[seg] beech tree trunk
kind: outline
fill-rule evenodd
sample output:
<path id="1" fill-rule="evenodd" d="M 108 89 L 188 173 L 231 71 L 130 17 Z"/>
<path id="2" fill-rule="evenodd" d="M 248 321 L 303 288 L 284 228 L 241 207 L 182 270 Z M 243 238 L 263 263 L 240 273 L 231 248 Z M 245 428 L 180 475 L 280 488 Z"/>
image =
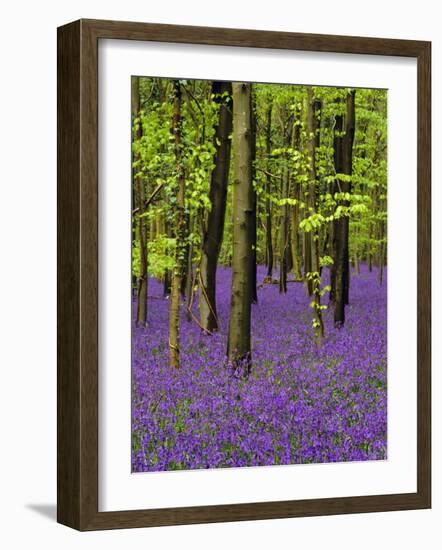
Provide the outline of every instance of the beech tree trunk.
<path id="1" fill-rule="evenodd" d="M 306 208 L 304 212 L 304 217 L 309 217 L 312 213 L 312 204 L 314 209 L 315 193 L 315 185 L 317 184 L 312 185 L 312 178 L 316 178 L 315 155 L 315 136 L 313 135 L 315 124 L 313 97 L 313 92 L 311 87 L 309 87 L 307 101 L 307 150 L 310 157 L 310 167 L 308 173 L 310 181 L 305 198 Z M 313 271 L 312 257 L 313 253 L 312 248 L 313 236 L 311 231 L 304 231 L 304 278 L 308 297 L 313 295 L 313 283 L 310 275 Z"/>
<path id="2" fill-rule="evenodd" d="M 282 204 L 281 209 L 280 236 L 280 251 L 279 249 L 280 263 L 279 292 L 282 293 L 287 293 L 287 275 L 289 267 L 288 264 L 289 238 L 289 208 L 288 204 Z M 281 183 L 281 195 L 283 199 L 287 199 L 289 194 L 289 181 L 290 175 L 288 165 L 288 159 L 286 154 L 284 170 Z"/>
<path id="3" fill-rule="evenodd" d="M 290 220 L 290 207 L 288 207 L 287 233 L 286 259 L 287 271 L 288 274 L 293 268 L 292 244 L 292 236 Z"/>
<path id="4" fill-rule="evenodd" d="M 140 271 L 138 283 L 137 308 L 137 325 L 142 326 L 147 324 L 147 305 L 148 283 L 147 260 L 147 237 L 146 218 L 139 215 L 138 218 L 138 232 L 140 252 Z M 139 189 L 138 198 L 139 196 L 140 207 L 145 202 L 144 182 L 142 178 L 139 178 L 138 185 Z M 140 215 L 144 212 L 140 210 Z"/>
<path id="5" fill-rule="evenodd" d="M 132 167 L 132 177 L 131 200 L 131 211 L 138 206 L 138 198 L 137 193 L 135 188 L 136 184 Z M 131 293 L 134 297 L 138 295 L 138 278 L 136 274 L 132 270 L 131 281 Z M 134 216 L 132 216 L 132 229 L 131 233 L 132 243 L 132 255 L 134 244 L 137 239 L 137 218 Z M 132 164 L 134 161 L 134 155 L 132 152 Z"/>
<path id="6" fill-rule="evenodd" d="M 348 303 L 349 299 L 350 272 L 349 251 L 349 216 L 342 216 L 333 222 L 334 254 L 334 263 L 332 271 L 334 310 L 334 322 L 337 327 L 343 326 L 345 322 L 345 307 Z M 335 155 L 335 165 L 336 173 L 352 176 L 352 157 L 355 128 L 355 90 L 347 94 L 346 103 L 345 128 L 343 124 L 343 116 L 336 117 Z M 351 182 L 338 177 L 335 187 L 335 192 L 342 193 L 351 193 Z M 337 203 L 344 207 L 348 207 L 349 201 L 341 199 Z"/>
<path id="7" fill-rule="evenodd" d="M 168 297 L 171 293 L 171 288 L 172 274 L 170 270 L 166 269 L 165 274 L 164 272 L 163 289 L 163 295 Z M 163 226 L 164 230 L 162 234 L 163 234 L 167 237 L 171 237 L 171 232 L 170 223 L 166 220 L 164 220 L 164 224 Z"/>
<path id="8" fill-rule="evenodd" d="M 308 197 L 308 216 L 316 213 L 317 199 L 316 149 L 319 145 L 319 118 L 321 110 L 321 103 L 314 99 L 313 90 L 310 86 L 308 92 L 307 135 L 308 133 L 308 149 L 310 160 Z M 309 247 L 310 253 L 310 272 L 311 294 L 313 299 L 314 327 L 318 345 L 321 345 L 322 338 L 324 334 L 324 326 L 322 316 L 320 291 L 321 287 L 319 244 L 318 232 L 315 228 L 307 233 L 310 237 Z"/>
<path id="9" fill-rule="evenodd" d="M 212 206 L 207 219 L 207 228 L 203 236 L 203 240 L 200 269 L 200 278 L 199 282 L 201 291 L 199 299 L 200 323 L 204 330 L 210 333 L 219 329 L 216 304 L 216 273 L 219 254 L 222 242 L 225 216 L 227 188 L 228 183 L 231 151 L 231 141 L 230 136 L 232 129 L 232 86 L 230 82 L 213 82 L 212 92 L 215 96 L 215 100 L 219 105 L 219 113 L 214 142 L 216 149 L 214 161 L 215 166 L 212 173 L 209 196 Z"/>
<path id="10" fill-rule="evenodd" d="M 186 320 L 191 323 L 192 320 L 191 308 L 192 302 L 194 281 L 193 280 L 193 247 L 192 243 L 189 243 L 186 255 L 186 266 L 185 287 L 185 291 L 184 293 L 186 301 Z M 191 218 L 189 221 L 188 232 L 191 232 L 193 229 L 193 221 Z"/>
<path id="11" fill-rule="evenodd" d="M 295 280 L 301 280 L 302 278 L 300 266 L 300 246 L 299 229 L 300 217 L 299 213 L 300 211 L 299 207 L 300 193 L 300 185 L 296 180 L 293 184 L 293 196 L 297 203 L 292 207 L 291 224 L 291 242 L 293 266 L 292 267 Z M 301 151 L 301 137 L 300 126 L 296 124 L 294 131 L 294 150 Z"/>
<path id="12" fill-rule="evenodd" d="M 310 232 L 304 232 L 304 240 L 303 244 L 304 258 L 304 268 L 303 273 L 306 286 L 306 291 L 308 296 L 312 296 L 312 282 L 309 278 L 308 274 L 312 272 L 312 264 L 311 259 L 312 261 L 311 243 L 312 241 Z"/>
<path id="13" fill-rule="evenodd" d="M 258 198 L 255 188 L 253 187 L 256 180 L 256 170 L 255 166 L 256 158 L 256 134 L 257 130 L 256 125 L 256 99 L 253 87 L 251 87 L 251 112 L 251 166 L 252 188 L 253 197 L 252 220 L 251 228 L 252 248 L 251 282 L 251 299 L 252 303 L 258 303 L 257 284 L 257 220 Z"/>
<path id="14" fill-rule="evenodd" d="M 377 273 L 377 277 L 378 285 L 382 287 L 383 277 L 384 255 L 384 245 L 383 241 L 384 235 L 383 225 L 382 220 L 379 224 L 378 241 L 379 239 L 379 248 L 377 262 L 378 269 Z M 382 203 L 379 200 L 380 208 Z"/>
<path id="15" fill-rule="evenodd" d="M 172 273 L 170 302 L 169 325 L 169 359 L 170 365 L 176 368 L 180 367 L 180 316 L 181 286 L 185 265 L 186 235 L 185 204 L 185 181 L 184 168 L 182 162 L 181 129 L 181 89 L 179 81 L 174 80 L 174 102 L 173 123 L 172 127 L 175 143 L 176 181 L 176 201 L 174 221 L 175 253 L 175 263 Z"/>
<path id="16" fill-rule="evenodd" d="M 368 238 L 369 236 L 369 243 L 367 249 L 368 247 L 367 259 L 368 269 L 371 274 L 372 270 L 372 247 L 373 229 L 372 222 L 370 222 L 369 233 Z"/>
<path id="17" fill-rule="evenodd" d="M 271 140 L 272 108 L 272 102 L 269 102 L 266 117 L 266 129 L 265 133 L 266 145 L 266 169 L 265 192 L 266 197 L 265 200 L 265 209 L 266 217 L 265 215 L 266 231 L 266 253 L 267 273 L 267 277 L 271 278 L 273 269 L 273 254 L 272 231 L 272 217 L 270 196 L 271 192 L 271 179 L 270 170 Z"/>
<path id="18" fill-rule="evenodd" d="M 139 247 L 140 266 L 137 290 L 137 315 L 136 322 L 138 326 L 145 326 L 147 322 L 147 303 L 148 285 L 147 262 L 147 232 L 146 219 L 142 215 L 145 211 L 145 183 L 143 177 L 133 175 L 133 189 L 136 190 L 134 194 L 137 201 L 139 210 L 137 214 L 137 225 L 136 229 L 138 237 Z M 132 123 L 139 116 L 140 104 L 139 77 L 132 77 L 131 83 Z M 134 137 L 138 141 L 142 136 L 142 125 L 138 124 Z M 137 160 L 134 154 L 133 161 Z"/>
<path id="19" fill-rule="evenodd" d="M 281 206 L 280 217 L 279 254 L 280 265 L 279 292 L 283 293 L 287 292 L 287 275 L 292 266 L 289 264 L 291 260 L 289 253 L 291 253 L 290 246 L 290 234 L 289 205 L 286 203 Z M 289 199 L 290 183 L 289 154 L 284 152 L 284 165 L 283 172 L 281 176 L 281 199 Z M 282 130 L 284 138 L 284 146 L 289 149 L 292 145 L 293 125 L 292 115 L 282 124 Z"/>
<path id="20" fill-rule="evenodd" d="M 189 259 L 191 251 L 189 242 L 187 242 L 185 247 L 183 263 L 185 267 L 184 266 L 183 275 L 181 281 L 181 286 L 180 290 L 181 296 L 186 302 L 186 294 L 188 273 L 188 269 Z M 185 213 L 185 223 L 186 227 L 185 232 L 187 236 L 190 232 L 190 220 L 189 213 Z"/>
<path id="21" fill-rule="evenodd" d="M 248 376 L 251 364 L 251 269 L 253 240 L 252 232 L 253 197 L 252 174 L 251 96 L 251 85 L 244 83 L 233 83 L 233 138 L 235 151 L 233 169 L 234 174 L 233 189 L 233 237 L 232 282 L 229 330 L 227 352 L 229 362 L 236 368 L 241 367 Z"/>

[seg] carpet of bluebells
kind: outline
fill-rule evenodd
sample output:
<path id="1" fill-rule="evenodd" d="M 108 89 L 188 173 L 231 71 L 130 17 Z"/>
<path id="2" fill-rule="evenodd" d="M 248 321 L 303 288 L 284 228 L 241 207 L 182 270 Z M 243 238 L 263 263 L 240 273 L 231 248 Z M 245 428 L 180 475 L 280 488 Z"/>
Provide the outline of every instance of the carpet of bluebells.
<path id="1" fill-rule="evenodd" d="M 181 332 L 182 367 L 178 370 L 168 367 L 168 299 L 163 297 L 163 285 L 152 278 L 149 282 L 149 327 L 133 329 L 132 386 L 132 472 L 306 463 L 355 461 L 386 459 L 387 447 L 387 350 L 386 271 L 382 287 L 377 284 L 375 268 L 371 274 L 363 265 L 360 274 L 351 277 L 350 304 L 346 309 L 346 323 L 343 329 L 333 329 L 332 308 L 324 312 L 326 334 L 321 350 L 317 348 L 311 328 L 312 311 L 303 284 L 289 282 L 287 294 L 280 294 L 277 284 L 264 284 L 258 291 L 258 304 L 252 306 L 252 373 L 247 381 L 229 371 L 225 359 L 229 311 L 231 275 L 228 268 L 218 268 L 217 303 L 221 331 L 211 336 L 205 335 L 194 321 L 188 323 L 182 311 Z M 265 268 L 258 269 L 258 285 L 264 280 Z"/>

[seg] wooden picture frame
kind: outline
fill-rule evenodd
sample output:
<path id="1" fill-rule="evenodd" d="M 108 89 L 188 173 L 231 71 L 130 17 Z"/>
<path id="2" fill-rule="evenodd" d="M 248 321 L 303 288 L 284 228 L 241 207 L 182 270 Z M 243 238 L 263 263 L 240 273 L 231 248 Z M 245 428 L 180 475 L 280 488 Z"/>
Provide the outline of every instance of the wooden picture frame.
<path id="1" fill-rule="evenodd" d="M 58 486 L 58 522 L 82 531 L 91 530 L 294 517 L 429 508 L 431 504 L 431 384 L 430 380 L 431 250 L 430 230 L 431 140 L 431 48 L 430 42 L 371 38 L 168 25 L 96 20 L 80 20 L 58 28 L 58 352 Z M 417 263 L 418 274 L 417 335 L 417 493 L 411 493 L 222 505 L 106 512 L 98 512 L 98 173 L 98 43 L 99 39 L 115 39 L 308 51 L 412 57 L 417 59 L 418 75 L 418 144 L 417 196 L 418 230 Z"/>

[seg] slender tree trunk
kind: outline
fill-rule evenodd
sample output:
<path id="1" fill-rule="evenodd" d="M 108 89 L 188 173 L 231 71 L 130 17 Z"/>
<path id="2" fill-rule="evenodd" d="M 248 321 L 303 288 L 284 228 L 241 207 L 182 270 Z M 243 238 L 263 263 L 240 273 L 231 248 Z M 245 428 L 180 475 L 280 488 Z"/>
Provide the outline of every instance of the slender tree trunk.
<path id="1" fill-rule="evenodd" d="M 155 231 L 157 236 L 161 236 L 165 234 L 166 232 L 165 225 L 162 213 L 160 211 L 156 213 L 155 220 Z"/>
<path id="2" fill-rule="evenodd" d="M 186 299 L 186 319 L 189 323 L 192 319 L 191 311 L 193 288 L 193 247 L 192 243 L 189 243 L 188 246 L 187 256 L 186 275 L 185 295 Z M 188 229 L 191 230 L 191 225 Z"/>
<path id="3" fill-rule="evenodd" d="M 288 256 L 289 242 L 289 207 L 287 203 L 281 206 L 280 237 L 280 245 L 279 249 L 280 263 L 279 292 L 282 293 L 287 293 Z M 281 183 L 281 196 L 283 199 L 287 199 L 289 194 L 289 180 L 290 176 L 288 164 L 288 159 L 286 155 Z"/>
<path id="4" fill-rule="evenodd" d="M 184 294 L 186 298 L 186 321 L 192 321 L 192 314 L 191 310 L 193 297 L 194 287 L 195 283 L 193 277 L 193 244 L 189 241 L 188 248 L 186 258 L 186 287 L 184 291 Z M 194 223 L 193 219 L 189 218 L 188 234 L 192 232 Z"/>
<path id="5" fill-rule="evenodd" d="M 345 174 L 352 175 L 353 153 L 353 148 L 355 132 L 355 89 L 347 95 L 346 124 L 346 131 L 343 140 L 343 161 Z M 348 215 L 344 218 L 345 224 L 345 233 L 346 245 L 344 248 L 345 253 L 344 258 L 344 304 L 349 305 L 350 273 L 349 242 L 349 226 L 350 220 Z M 351 193 L 352 189 L 351 180 L 348 183 L 348 192 Z"/>
<path id="6" fill-rule="evenodd" d="M 139 204 L 137 195 L 135 187 L 136 187 L 136 182 L 133 173 L 133 168 L 132 171 L 132 178 L 131 201 L 131 211 Z M 132 232 L 131 236 L 132 240 L 131 247 L 132 254 L 133 254 L 134 246 L 136 246 L 137 234 L 137 219 L 134 215 L 132 218 Z M 131 291 L 132 295 L 137 296 L 138 279 L 136 274 L 132 270 L 131 283 Z M 132 164 L 134 161 L 134 156 L 132 153 Z M 133 87 L 133 81 L 132 84 Z"/>
<path id="7" fill-rule="evenodd" d="M 146 219 L 138 214 L 138 232 L 140 251 L 140 274 L 138 282 L 137 318 L 137 324 L 144 327 L 147 323 L 147 304 L 148 284 L 147 261 L 147 242 Z M 140 207 L 145 202 L 144 183 L 141 177 L 139 179 L 139 195 Z M 140 209 L 140 215 L 142 212 Z"/>
<path id="8" fill-rule="evenodd" d="M 251 360 L 251 289 L 252 233 L 253 196 L 252 175 L 251 108 L 251 85 L 244 83 L 233 83 L 233 145 L 235 153 L 234 157 L 233 206 L 233 236 L 232 283 L 229 330 L 227 353 L 229 361 L 237 368 L 243 366 L 246 376 L 250 370 Z"/>
<path id="9" fill-rule="evenodd" d="M 333 272 L 334 322 L 337 327 L 343 326 L 345 319 L 345 307 L 348 303 L 349 299 L 350 272 L 349 261 L 349 216 L 342 216 L 334 221 L 334 267 Z M 352 175 L 352 156 L 355 127 L 355 92 L 353 91 L 347 95 L 346 106 L 345 129 L 343 135 L 335 135 L 335 166 L 337 174 Z M 341 193 L 351 193 L 351 181 L 338 180 L 335 190 Z M 336 131 L 342 134 L 343 124 L 342 117 L 336 117 Z M 345 208 L 349 205 L 348 201 L 340 199 L 337 203 Z"/>
<path id="10" fill-rule="evenodd" d="M 341 243 L 342 239 L 341 234 L 341 219 L 334 219 L 332 225 L 332 247 L 333 265 L 331 266 L 330 277 L 330 283 L 331 289 L 329 293 L 330 301 L 335 302 L 336 298 L 336 282 L 338 269 L 340 269 L 341 263 Z M 335 116 L 334 139 L 333 145 L 334 151 L 334 165 L 336 174 L 336 178 L 343 172 L 342 157 L 342 133 L 344 129 L 344 117 L 340 114 Z M 333 184 L 332 193 L 333 197 L 342 190 L 342 182 L 337 179 Z M 341 273 L 339 273 L 339 277 L 341 277 Z M 340 281 L 340 288 L 342 284 Z"/>
<path id="11" fill-rule="evenodd" d="M 253 194 L 252 219 L 251 227 L 252 251 L 251 280 L 251 301 L 256 304 L 258 302 L 257 285 L 257 220 L 258 198 L 255 188 L 253 187 L 252 190 Z M 256 98 L 253 87 L 251 86 L 250 98 L 251 104 L 250 108 L 251 124 L 251 167 L 252 187 L 256 179 L 256 169 L 255 165 L 256 161 L 256 138 L 257 134 L 256 121 Z"/>
<path id="12" fill-rule="evenodd" d="M 269 100 L 266 117 L 266 130 L 265 134 L 266 140 L 266 171 L 265 190 L 266 198 L 265 197 L 266 242 L 267 277 L 272 279 L 273 263 L 273 254 L 272 231 L 272 218 L 270 197 L 271 191 L 270 159 L 271 151 L 271 135 L 272 113 L 272 102 Z"/>
<path id="13" fill-rule="evenodd" d="M 272 220 L 273 233 L 272 237 L 273 241 L 272 247 L 273 253 L 273 265 L 276 266 L 279 256 L 279 243 L 280 223 L 279 216 L 276 211 L 276 209 L 273 209 L 273 222 Z"/>
<path id="14" fill-rule="evenodd" d="M 175 264 L 172 273 L 170 305 L 169 322 L 169 359 L 170 365 L 176 368 L 180 367 L 180 297 L 181 283 L 185 266 L 184 264 L 186 243 L 185 198 L 185 181 L 184 168 L 182 163 L 181 126 L 181 89 L 179 81 L 174 80 L 174 103 L 173 124 L 172 128 L 175 140 L 176 184 L 176 202 L 174 216 L 175 256 Z"/>
<path id="15" fill-rule="evenodd" d="M 287 233 L 286 259 L 287 273 L 288 274 L 293 268 L 292 242 L 292 235 L 290 219 L 290 207 L 288 207 Z"/>
<path id="16" fill-rule="evenodd" d="M 152 216 L 150 220 L 149 229 L 149 237 L 151 242 L 155 240 L 156 236 L 156 225 L 154 217 Z"/>
<path id="17" fill-rule="evenodd" d="M 231 82 L 214 82 L 212 86 L 212 92 L 215 96 L 215 101 L 219 103 L 219 116 L 214 141 L 216 149 L 214 162 L 215 167 L 212 173 L 209 196 L 212 206 L 207 219 L 207 228 L 203 235 L 203 241 L 200 268 L 200 278 L 199 282 L 201 291 L 199 301 L 200 323 L 204 330 L 211 333 L 219 328 L 218 323 L 216 303 L 216 273 L 219 254 L 222 242 L 225 217 L 227 188 L 229 173 L 231 149 L 230 135 L 232 130 L 232 105 L 231 101 L 232 87 Z"/>
<path id="18" fill-rule="evenodd" d="M 368 237 L 369 237 L 367 260 L 368 265 L 368 269 L 371 274 L 372 270 L 372 243 L 373 233 L 372 224 L 370 221 L 369 229 L 369 233 Z"/>
<path id="19" fill-rule="evenodd" d="M 164 274 L 163 287 L 163 295 L 168 297 L 171 293 L 172 272 L 168 269 L 166 269 Z M 163 230 L 162 234 L 166 236 L 166 237 L 170 237 L 171 233 L 170 223 L 166 220 L 161 220 L 161 217 L 159 221 L 163 222 Z"/>
<path id="20" fill-rule="evenodd" d="M 188 241 L 185 246 L 183 262 L 184 268 L 181 283 L 180 293 L 182 298 L 185 299 L 186 295 L 187 282 L 189 258 L 190 254 L 190 244 Z M 190 232 L 190 218 L 188 213 L 185 213 L 185 225 L 186 227 L 185 232 L 187 236 Z"/>
<path id="21" fill-rule="evenodd" d="M 318 120 L 321 108 L 321 103 L 315 100 L 313 94 L 313 89 L 309 86 L 308 91 L 307 135 L 308 133 L 308 146 L 310 161 L 308 198 L 308 205 L 309 215 L 316 213 L 317 193 L 316 154 L 316 149 L 319 145 L 319 130 L 320 126 Z M 321 288 L 320 263 L 319 250 L 319 236 L 317 230 L 312 229 L 309 233 L 310 237 L 309 248 L 310 246 L 310 263 L 311 269 L 309 278 L 311 283 L 313 302 L 314 321 L 313 324 L 317 340 L 318 346 L 320 346 L 324 335 L 324 326 L 322 317 L 321 300 L 320 292 Z"/>
<path id="22" fill-rule="evenodd" d="M 304 232 L 303 246 L 304 256 L 303 266 L 304 268 L 304 278 L 306 286 L 306 291 L 308 296 L 312 296 L 313 289 L 311 280 L 308 274 L 312 272 L 312 264 L 311 260 L 312 258 L 311 245 L 312 237 L 310 232 Z"/>
<path id="23" fill-rule="evenodd" d="M 310 157 L 309 182 L 306 194 L 306 204 L 307 208 L 305 212 L 305 217 L 309 217 L 313 212 L 315 199 L 316 189 L 315 144 L 315 137 L 314 133 L 317 122 L 314 115 L 313 94 L 312 88 L 309 86 L 307 94 L 307 149 Z M 304 234 L 304 278 L 306 285 L 307 296 L 313 296 L 313 281 L 311 275 L 314 270 L 312 260 L 313 252 L 312 248 L 313 239 L 313 235 L 311 231 L 306 231 Z"/>
<path id="24" fill-rule="evenodd" d="M 383 225 L 382 220 L 379 224 L 379 231 L 378 235 L 379 239 L 379 248 L 377 262 L 378 268 L 377 275 L 378 285 L 382 287 L 383 275 L 384 255 L 383 232 Z M 381 201 L 379 201 L 379 208 L 381 208 Z"/>
<path id="25" fill-rule="evenodd" d="M 280 244 L 279 248 L 280 264 L 279 291 L 281 293 L 287 292 L 287 275 L 291 266 L 288 265 L 289 261 L 288 253 L 290 249 L 289 212 L 289 205 L 286 203 L 281 206 L 280 217 Z M 284 166 L 281 178 L 281 199 L 289 199 L 290 182 L 289 153 L 284 153 Z M 288 120 L 284 122 L 282 129 L 284 140 L 284 147 L 289 148 L 293 145 L 292 141 L 293 123 L 291 115 Z"/>
<path id="26" fill-rule="evenodd" d="M 294 280 L 301 280 L 302 276 L 300 266 L 300 247 L 299 230 L 300 216 L 299 214 L 300 210 L 299 206 L 300 196 L 300 184 L 295 181 L 293 186 L 294 186 L 293 194 L 296 202 L 292 209 L 291 224 L 291 242 L 292 248 L 293 270 Z M 300 126 L 296 124 L 294 132 L 294 147 L 297 151 L 301 151 L 301 143 Z"/>
<path id="27" fill-rule="evenodd" d="M 300 249 L 299 229 L 299 206 L 295 205 L 292 210 L 291 225 L 291 245 L 292 251 L 293 267 L 292 265 L 294 279 L 298 281 L 302 280 L 302 277 L 300 265 Z M 298 197 L 298 188 L 296 191 L 295 198 Z"/>
<path id="28" fill-rule="evenodd" d="M 355 273 L 358 275 L 360 275 L 360 264 L 359 255 L 357 251 L 355 251 L 353 262 L 354 264 Z"/>
<path id="29" fill-rule="evenodd" d="M 171 288 L 172 274 L 170 270 L 166 270 L 164 274 L 163 289 L 163 294 L 165 297 L 170 295 L 171 293 Z"/>
<path id="30" fill-rule="evenodd" d="M 137 177 L 133 176 L 133 186 L 138 188 L 135 195 L 138 199 L 137 229 L 139 246 L 140 266 L 138 282 L 137 299 L 137 326 L 145 326 L 147 322 L 147 288 L 148 284 L 147 265 L 147 233 L 146 220 L 143 215 L 145 210 L 145 183 L 143 177 Z M 140 105 L 139 77 L 132 77 L 131 85 L 132 85 L 132 112 L 133 122 L 138 115 L 139 117 Z M 142 136 L 142 125 L 138 124 L 134 137 L 138 141 Z M 138 159 L 133 158 L 134 161 Z"/>

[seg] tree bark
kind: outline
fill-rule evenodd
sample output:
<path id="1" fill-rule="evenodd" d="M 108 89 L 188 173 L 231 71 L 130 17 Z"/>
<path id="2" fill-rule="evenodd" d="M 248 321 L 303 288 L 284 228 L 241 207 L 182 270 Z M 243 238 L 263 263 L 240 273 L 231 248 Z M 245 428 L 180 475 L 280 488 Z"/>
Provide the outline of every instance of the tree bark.
<path id="1" fill-rule="evenodd" d="M 343 326 L 345 322 L 345 306 L 349 301 L 350 270 L 349 253 L 349 216 L 342 216 L 333 222 L 334 249 L 333 284 L 334 314 L 334 322 L 337 327 Z M 336 117 L 336 131 L 340 133 L 335 136 L 335 168 L 337 174 L 352 175 L 352 156 L 355 127 L 355 90 L 347 94 L 346 104 L 345 129 L 343 125 L 342 117 Z M 338 180 L 335 187 L 335 191 L 341 193 L 351 193 L 351 181 Z M 338 204 L 344 207 L 348 207 L 349 201 L 339 199 Z"/>
<path id="2" fill-rule="evenodd" d="M 311 279 L 309 279 L 308 274 L 312 272 L 312 262 L 311 241 L 312 241 L 310 232 L 304 232 L 303 246 L 304 256 L 304 263 L 303 261 L 304 269 L 304 278 L 306 286 L 306 291 L 308 296 L 312 296 L 312 292 L 313 292 Z"/>
<path id="3" fill-rule="evenodd" d="M 227 353 L 229 361 L 235 368 L 243 367 L 245 375 L 249 374 L 251 362 L 251 290 L 252 234 L 253 197 L 252 174 L 251 96 L 251 85 L 244 83 L 233 83 L 233 146 L 235 152 L 233 170 L 234 174 L 233 189 L 233 245 L 232 268 L 232 283 L 229 330 Z"/>
<path id="4" fill-rule="evenodd" d="M 319 145 L 319 119 L 321 108 L 321 103 L 314 99 L 313 90 L 310 86 L 308 92 L 307 135 L 308 133 L 308 146 L 310 161 L 308 198 L 308 215 L 316 213 L 317 203 L 316 149 Z M 310 235 L 309 249 L 310 249 L 310 279 L 313 302 L 314 322 L 314 328 L 318 344 L 320 347 L 324 332 L 324 326 L 322 316 L 320 291 L 321 287 L 320 262 L 319 251 L 319 237 L 317 229 L 313 229 L 306 234 Z"/>
<path id="5" fill-rule="evenodd" d="M 292 207 L 291 226 L 291 242 L 293 267 L 293 273 L 295 280 L 301 280 L 302 278 L 300 266 L 300 249 L 299 229 L 300 217 L 299 213 L 300 211 L 299 207 L 300 195 L 300 184 L 295 181 L 293 187 L 294 187 L 293 194 L 296 204 Z M 294 149 L 299 152 L 301 149 L 301 137 L 300 126 L 296 124 L 294 131 Z"/>
<path id="6" fill-rule="evenodd" d="M 137 220 L 136 229 L 138 236 L 139 248 L 140 266 L 137 289 L 137 326 L 145 326 L 147 322 L 147 301 L 148 287 L 147 260 L 147 233 L 146 220 L 143 216 L 145 209 L 144 205 L 145 201 L 145 183 L 143 177 L 133 175 L 133 183 L 134 195 L 137 199 L 139 210 L 136 217 Z M 132 121 L 134 123 L 135 118 L 139 116 L 140 102 L 139 77 L 132 77 L 131 83 Z M 140 122 L 134 132 L 134 139 L 139 140 L 142 136 L 142 127 Z M 133 161 L 137 160 L 134 154 Z"/>
<path id="7" fill-rule="evenodd" d="M 254 185 L 256 178 L 256 138 L 257 134 L 256 121 L 256 99 L 253 87 L 251 85 L 250 98 L 251 104 L 250 108 L 251 124 L 251 167 L 252 187 L 253 199 L 251 231 L 252 247 L 251 283 L 251 299 L 252 303 L 258 303 L 257 284 L 257 220 L 258 198 Z"/>
<path id="8" fill-rule="evenodd" d="M 313 91 L 310 86 L 307 91 L 307 149 L 310 160 L 310 166 L 308 172 L 309 178 L 309 182 L 306 195 L 306 208 L 305 217 L 309 217 L 314 212 L 316 192 L 316 177 L 315 154 L 315 143 L 317 122 L 315 118 Z M 313 281 L 310 274 L 314 272 L 314 268 L 312 260 L 314 255 L 313 246 L 313 234 L 311 230 L 304 232 L 304 278 L 306 282 L 306 290 L 308 296 L 313 296 Z"/>
<path id="9" fill-rule="evenodd" d="M 280 216 L 279 255 L 280 264 L 279 293 L 287 293 L 287 275 L 290 268 L 289 263 L 290 240 L 289 223 L 289 205 L 286 203 L 281 206 Z M 286 151 L 283 157 L 284 166 L 281 181 L 281 198 L 284 200 L 289 198 L 290 182 L 289 155 Z M 292 145 L 293 121 L 291 115 L 282 124 L 282 130 L 284 142 L 284 147 L 290 148 Z"/>
<path id="10" fill-rule="evenodd" d="M 180 290 L 181 296 L 186 302 L 186 294 L 188 273 L 188 269 L 189 259 L 191 251 L 189 242 L 187 242 L 185 246 L 184 253 L 183 263 L 184 267 L 183 273 L 181 281 L 181 285 Z M 188 211 L 185 215 L 185 232 L 188 236 L 190 232 L 190 219 Z"/>
<path id="11" fill-rule="evenodd" d="M 203 235 L 203 240 L 199 281 L 201 290 L 199 299 L 200 323 L 204 330 L 210 333 L 219 329 L 216 304 L 216 273 L 219 254 L 222 242 L 226 207 L 226 198 L 230 164 L 231 146 L 230 136 L 232 129 L 232 107 L 231 102 L 232 86 L 230 82 L 213 82 L 212 91 L 219 106 L 218 122 L 214 140 L 216 151 L 214 161 L 215 167 L 212 173 L 209 196 L 212 206 L 207 219 L 207 228 Z"/>
<path id="12" fill-rule="evenodd" d="M 371 274 L 372 270 L 372 246 L 373 228 L 372 223 L 370 220 L 369 232 L 368 237 L 369 241 L 367 249 L 367 259 L 368 269 Z"/>
<path id="13" fill-rule="evenodd" d="M 292 242 L 292 234 L 290 220 L 290 207 L 288 207 L 287 233 L 286 259 L 287 273 L 289 273 L 293 268 Z"/>
<path id="14" fill-rule="evenodd" d="M 144 326 L 147 324 L 147 305 L 148 283 L 147 260 L 147 236 L 146 219 L 140 215 L 138 215 L 138 232 L 140 252 L 140 273 L 138 282 L 137 305 L 137 325 Z M 138 182 L 139 186 L 139 192 L 138 196 L 141 204 L 142 204 L 145 196 L 144 189 L 144 182 L 141 177 Z"/>
<path id="15" fill-rule="evenodd" d="M 169 323 L 169 361 L 171 366 L 177 368 L 180 366 L 180 318 L 181 284 L 185 267 L 186 230 L 185 209 L 185 181 L 184 168 L 182 163 L 181 126 L 181 104 L 182 98 L 181 89 L 179 81 L 174 80 L 174 102 L 173 123 L 172 128 L 175 144 L 176 180 L 176 202 L 174 216 L 175 258 L 175 263 L 172 274 L 170 304 Z"/>
<path id="16" fill-rule="evenodd" d="M 280 237 L 280 251 L 279 249 L 280 263 L 279 292 L 284 293 L 288 292 L 287 291 L 288 254 L 287 254 L 289 246 L 289 207 L 287 203 L 281 206 Z M 284 170 L 281 183 L 281 196 L 284 200 L 288 198 L 289 190 L 289 176 L 288 159 L 286 155 Z"/>
<path id="17" fill-rule="evenodd" d="M 166 269 L 164 274 L 163 287 L 163 295 L 168 297 L 171 293 L 171 288 L 172 274 L 170 270 Z M 166 236 L 170 238 L 171 232 L 170 224 L 168 220 L 163 220 L 159 220 L 163 222 L 163 230 L 162 234 Z"/>
<path id="18" fill-rule="evenodd" d="M 383 241 L 384 235 L 384 229 L 382 220 L 379 223 L 379 230 L 378 234 L 379 244 L 379 248 L 377 261 L 377 265 L 378 269 L 377 272 L 377 276 L 378 286 L 382 286 L 383 277 L 384 255 L 384 245 Z M 381 201 L 379 201 L 379 210 L 381 207 Z"/>
<path id="19" fill-rule="evenodd" d="M 138 199 L 136 189 L 136 183 L 134 175 L 134 171 L 132 167 L 132 178 L 131 201 L 131 209 L 133 210 L 138 204 Z M 132 255 L 137 239 L 137 220 L 136 216 L 132 216 L 132 227 L 131 236 L 132 240 L 131 247 Z M 134 297 L 138 295 L 138 278 L 136 274 L 132 270 L 131 281 L 131 293 Z M 132 163 L 135 161 L 135 156 L 132 151 Z M 132 128 L 133 126 L 133 117 L 132 119 Z M 133 88 L 133 81 L 132 86 Z"/>
<path id="20" fill-rule="evenodd" d="M 271 191 L 270 159 L 271 151 L 271 135 L 272 113 L 272 102 L 269 100 L 266 117 L 266 130 L 265 134 L 266 138 L 266 169 L 265 192 L 266 197 L 265 200 L 265 210 L 266 232 L 266 253 L 267 273 L 267 277 L 271 278 L 273 269 L 273 254 L 272 231 L 272 221 L 270 197 Z"/>
<path id="21" fill-rule="evenodd" d="M 193 294 L 194 290 L 193 271 L 193 247 L 192 243 L 188 243 L 188 248 L 186 254 L 186 266 L 185 287 L 185 291 L 184 293 L 186 301 L 186 320 L 191 323 L 192 317 L 191 310 Z M 193 229 L 193 221 L 191 218 L 189 221 L 188 232 L 191 232 Z"/>

